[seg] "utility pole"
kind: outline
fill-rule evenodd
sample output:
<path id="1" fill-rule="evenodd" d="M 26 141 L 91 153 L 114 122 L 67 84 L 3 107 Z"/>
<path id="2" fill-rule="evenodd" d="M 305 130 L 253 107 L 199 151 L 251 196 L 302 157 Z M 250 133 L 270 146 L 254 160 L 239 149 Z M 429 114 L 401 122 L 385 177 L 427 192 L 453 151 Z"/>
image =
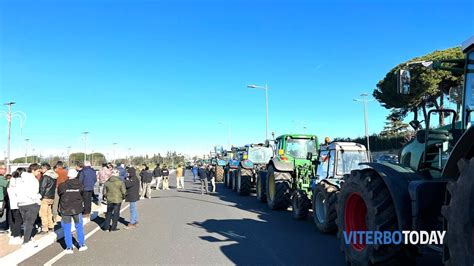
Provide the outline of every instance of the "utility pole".
<path id="1" fill-rule="evenodd" d="M 362 98 L 363 99 L 354 99 L 354 101 L 358 102 L 362 102 L 364 106 L 364 119 L 365 129 L 365 133 L 367 144 L 367 150 L 369 158 L 369 161 L 371 161 L 370 142 L 369 138 L 368 121 L 368 102 L 373 100 L 368 100 L 367 98 L 368 94 L 366 93 L 364 93 L 360 95 Z"/>
<path id="2" fill-rule="evenodd" d="M 26 144 L 25 149 L 25 164 L 28 163 L 28 144 L 30 139 L 25 139 Z"/>
<path id="3" fill-rule="evenodd" d="M 67 166 L 69 166 L 70 160 L 70 152 L 71 146 L 68 146 L 67 149 Z"/>
<path id="4" fill-rule="evenodd" d="M 35 153 L 35 149 L 33 147 L 32 151 L 33 151 L 32 157 L 33 155 L 33 163 L 36 163 Z"/>
<path id="5" fill-rule="evenodd" d="M 84 132 L 82 132 L 84 141 L 84 164 L 87 159 L 86 155 L 87 149 L 87 135 L 90 133 L 86 131 Z"/>

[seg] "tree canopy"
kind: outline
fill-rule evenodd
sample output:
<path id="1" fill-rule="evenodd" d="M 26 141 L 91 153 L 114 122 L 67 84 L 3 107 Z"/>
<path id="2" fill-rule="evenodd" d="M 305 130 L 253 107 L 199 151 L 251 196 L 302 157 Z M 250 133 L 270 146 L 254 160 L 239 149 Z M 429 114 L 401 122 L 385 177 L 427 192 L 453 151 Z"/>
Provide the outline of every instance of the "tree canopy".
<path id="1" fill-rule="evenodd" d="M 444 106 L 445 95 L 449 95 L 449 90 L 454 87 L 461 86 L 463 79 L 462 74 L 452 72 L 444 70 L 436 70 L 420 66 L 414 66 L 410 68 L 411 80 L 410 86 L 411 90 L 411 95 L 402 95 L 397 93 L 397 74 L 400 69 L 406 66 L 407 63 L 419 61 L 431 61 L 453 59 L 460 59 L 465 58 L 459 46 L 447 49 L 430 53 L 420 57 L 416 57 L 396 66 L 388 72 L 384 78 L 377 83 L 377 87 L 372 94 L 385 108 L 393 110 L 389 116 L 394 114 L 403 120 L 410 112 L 413 112 L 415 120 L 418 120 L 418 114 L 421 110 L 425 122 L 427 119 L 427 110 L 431 108 L 442 109 Z M 444 114 L 439 114 L 439 125 L 444 125 Z"/>

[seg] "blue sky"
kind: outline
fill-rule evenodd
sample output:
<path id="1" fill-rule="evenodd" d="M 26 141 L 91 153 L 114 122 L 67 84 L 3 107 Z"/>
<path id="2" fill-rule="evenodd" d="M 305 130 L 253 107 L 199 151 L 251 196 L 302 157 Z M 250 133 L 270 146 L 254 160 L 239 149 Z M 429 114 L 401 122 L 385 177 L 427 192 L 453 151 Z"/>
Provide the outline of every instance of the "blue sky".
<path id="1" fill-rule="evenodd" d="M 44 155 L 66 153 L 66 146 L 72 146 L 72 151 L 83 151 L 81 131 L 90 131 L 89 149 L 112 154 L 112 142 L 117 142 L 117 157 L 131 147 L 133 155 L 176 150 L 183 153 L 200 154 L 208 151 L 215 144 L 227 145 L 227 128 L 218 122 L 232 123 L 232 144 L 238 145 L 263 141 L 265 136 L 265 92 L 246 88 L 247 84 L 269 85 L 270 130 L 280 134 L 288 132 L 311 132 L 321 136 L 358 137 L 364 133 L 362 105 L 351 100 L 363 92 L 371 93 L 377 82 L 395 65 L 414 56 L 458 45 L 473 34 L 474 24 L 472 17 L 474 6 L 472 1 L 196 1 L 24 1 L 1 0 L 0 8 L 0 101 L 17 101 L 14 108 L 28 113 L 26 125 L 20 133 L 18 121 L 14 121 L 12 153 L 17 156 L 24 153 L 24 138 L 31 138 L 30 146 Z M 369 105 L 370 132 L 380 132 L 388 112 L 375 101 Z M 6 150 L 6 122 L 2 116 L 0 136 L 0 150 Z"/>

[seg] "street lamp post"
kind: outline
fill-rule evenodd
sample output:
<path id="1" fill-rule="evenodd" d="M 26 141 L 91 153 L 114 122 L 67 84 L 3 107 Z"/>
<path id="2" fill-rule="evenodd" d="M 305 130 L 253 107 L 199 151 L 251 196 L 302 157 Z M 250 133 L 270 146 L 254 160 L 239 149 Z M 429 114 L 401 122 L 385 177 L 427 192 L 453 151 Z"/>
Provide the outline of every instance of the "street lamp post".
<path id="1" fill-rule="evenodd" d="M 4 112 L 4 111 L 0 112 L 6 116 L 8 124 L 7 137 L 7 147 L 6 156 L 5 160 L 6 160 L 7 173 L 10 173 L 10 167 L 11 147 L 11 127 L 12 117 L 16 117 L 20 118 L 20 126 L 22 129 L 23 123 L 23 116 L 26 121 L 26 115 L 25 113 L 20 111 L 12 112 L 12 105 L 16 104 L 14 103 L 16 102 L 6 102 L 8 103 L 4 103 L 4 105 L 8 106 L 8 112 Z"/>
<path id="2" fill-rule="evenodd" d="M 113 164 L 117 163 L 116 162 L 116 145 L 119 143 L 113 143 Z"/>
<path id="3" fill-rule="evenodd" d="M 28 144 L 30 139 L 25 139 L 26 144 L 25 149 L 25 164 L 29 163 L 28 162 Z"/>
<path id="4" fill-rule="evenodd" d="M 90 133 L 86 131 L 81 133 L 85 136 L 83 137 L 84 139 L 84 164 L 87 159 L 86 155 L 87 149 L 87 135 Z"/>
<path id="5" fill-rule="evenodd" d="M 264 86 L 250 85 L 246 86 L 249 88 L 261 89 L 265 90 L 266 104 L 266 129 L 265 140 L 268 140 L 268 106 L 268 85 L 267 84 Z"/>
<path id="6" fill-rule="evenodd" d="M 70 159 L 70 152 L 71 146 L 68 146 L 67 149 L 67 164 L 69 167 Z"/>
<path id="7" fill-rule="evenodd" d="M 368 102 L 373 101 L 367 99 L 368 94 L 366 93 L 362 93 L 360 96 L 363 98 L 361 99 L 352 99 L 357 102 L 362 102 L 364 106 L 364 117 L 365 129 L 365 133 L 367 144 L 367 149 L 370 162 L 371 160 L 370 143 L 369 139 L 368 120 Z"/>
<path id="8" fill-rule="evenodd" d="M 33 163 L 36 163 L 35 153 L 35 149 L 33 147 L 32 151 L 33 151 L 32 157 L 33 155 Z"/>
<path id="9" fill-rule="evenodd" d="M 226 123 L 221 121 L 221 122 L 218 123 L 224 126 L 227 126 L 228 128 L 228 145 L 229 149 L 231 147 L 231 143 L 232 133 L 231 124 L 230 122 Z"/>
<path id="10" fill-rule="evenodd" d="M 131 148 L 128 148 L 128 160 L 130 166 L 132 164 L 131 155 Z"/>

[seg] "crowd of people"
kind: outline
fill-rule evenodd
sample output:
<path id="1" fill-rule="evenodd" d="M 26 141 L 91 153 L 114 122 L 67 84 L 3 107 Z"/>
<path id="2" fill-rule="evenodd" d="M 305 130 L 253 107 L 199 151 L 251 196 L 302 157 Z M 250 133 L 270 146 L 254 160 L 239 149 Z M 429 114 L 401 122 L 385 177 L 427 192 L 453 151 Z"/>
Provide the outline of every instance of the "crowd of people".
<path id="1" fill-rule="evenodd" d="M 105 221 L 102 225 L 102 230 L 111 232 L 120 230 L 117 226 L 120 215 L 121 206 L 124 201 L 129 203 L 130 219 L 124 229 L 131 229 L 138 226 L 138 217 L 137 202 L 141 199 L 151 199 L 151 189 L 160 190 L 169 190 L 169 180 L 170 170 L 164 165 L 158 164 L 152 171 L 147 165 L 143 164 L 138 175 L 136 167 L 119 164 L 115 166 L 110 163 L 103 164 L 101 169 L 97 171 L 93 169 L 89 161 L 75 163 L 74 167 L 67 168 L 60 160 L 53 168 L 47 163 L 40 164 L 32 163 L 27 169 L 19 168 L 10 174 L 6 174 L 6 166 L 0 165 L 0 217 L 6 216 L 6 228 L 0 232 L 10 234 L 9 245 L 21 245 L 25 248 L 36 248 L 37 244 L 32 236 L 36 234 L 47 234 L 54 231 L 56 224 L 60 224 L 63 229 L 67 254 L 73 254 L 72 226 L 74 221 L 79 251 L 87 250 L 84 235 L 84 222 L 91 219 L 92 203 L 106 205 Z M 201 164 L 192 166 L 193 182 L 198 178 L 201 184 L 201 194 L 208 193 L 208 180 L 212 185 L 211 191 L 215 193 L 215 175 L 214 168 L 209 165 Z M 176 182 L 178 190 L 184 189 L 184 178 L 186 170 L 181 164 L 176 169 Z"/>

